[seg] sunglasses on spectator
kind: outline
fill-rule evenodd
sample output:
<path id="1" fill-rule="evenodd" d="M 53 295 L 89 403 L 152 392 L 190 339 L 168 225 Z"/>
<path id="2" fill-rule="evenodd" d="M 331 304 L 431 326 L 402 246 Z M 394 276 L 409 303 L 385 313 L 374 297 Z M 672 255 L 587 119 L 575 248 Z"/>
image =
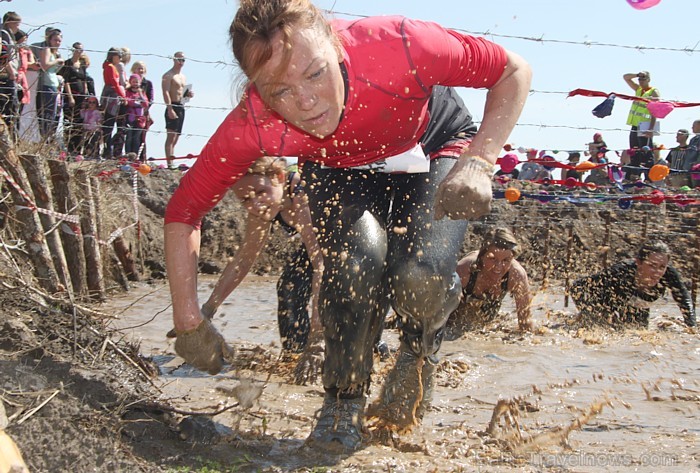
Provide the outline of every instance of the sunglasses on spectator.
<path id="1" fill-rule="evenodd" d="M 185 63 L 186 59 L 184 58 L 175 58 L 175 60 L 181 63 Z"/>

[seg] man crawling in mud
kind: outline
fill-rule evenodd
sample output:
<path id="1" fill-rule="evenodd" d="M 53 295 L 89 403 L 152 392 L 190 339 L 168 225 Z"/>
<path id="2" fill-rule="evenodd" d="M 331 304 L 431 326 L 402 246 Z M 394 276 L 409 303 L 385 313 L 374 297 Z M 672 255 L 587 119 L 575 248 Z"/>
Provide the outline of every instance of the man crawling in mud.
<path id="1" fill-rule="evenodd" d="M 581 321 L 585 323 L 612 326 L 618 328 L 624 327 L 647 328 L 649 319 L 649 308 L 651 303 L 662 297 L 666 289 L 670 289 L 673 297 L 679 307 L 687 326 L 696 326 L 696 315 L 690 294 L 677 269 L 670 265 L 670 249 L 664 242 L 653 240 L 644 243 L 639 250 L 635 260 L 617 263 L 599 273 L 576 280 L 571 289 L 571 295 L 580 313 Z"/>

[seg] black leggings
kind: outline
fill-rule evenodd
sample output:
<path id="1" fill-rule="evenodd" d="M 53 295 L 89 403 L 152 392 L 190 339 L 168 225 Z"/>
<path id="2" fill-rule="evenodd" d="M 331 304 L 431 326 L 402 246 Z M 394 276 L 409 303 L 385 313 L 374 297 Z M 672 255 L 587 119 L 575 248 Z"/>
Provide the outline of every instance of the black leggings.
<path id="1" fill-rule="evenodd" d="M 283 348 L 290 351 L 299 352 L 306 346 L 310 329 L 308 306 L 312 290 L 313 268 L 304 245 L 300 245 L 287 263 L 277 283 L 278 309 L 278 325 Z"/>
<path id="2" fill-rule="evenodd" d="M 368 388 L 373 361 L 372 349 L 383 325 L 383 318 L 390 302 L 399 316 L 402 343 L 418 355 L 433 355 L 439 348 L 443 328 L 449 314 L 458 306 L 461 286 L 455 270 L 458 256 L 467 227 L 466 221 L 445 219 L 433 221 L 433 205 L 438 185 L 454 165 L 453 158 L 439 158 L 432 161 L 430 172 L 423 174 L 387 174 L 363 170 L 325 168 L 312 162 L 304 163 L 303 172 L 314 227 L 319 229 L 318 240 L 324 254 L 325 271 L 321 285 L 319 308 L 324 330 L 326 348 L 323 376 L 324 388 L 345 397 L 355 397 Z"/>

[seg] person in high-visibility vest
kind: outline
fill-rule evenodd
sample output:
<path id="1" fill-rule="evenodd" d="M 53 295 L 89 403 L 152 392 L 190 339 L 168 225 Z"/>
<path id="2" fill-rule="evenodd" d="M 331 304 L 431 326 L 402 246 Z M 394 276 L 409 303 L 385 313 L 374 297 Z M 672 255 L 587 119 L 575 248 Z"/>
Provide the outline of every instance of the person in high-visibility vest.
<path id="1" fill-rule="evenodd" d="M 652 147 L 652 141 L 653 133 L 656 123 L 656 119 L 648 110 L 646 102 L 635 100 L 631 106 L 627 121 L 627 124 L 631 126 L 629 138 L 630 149 L 641 148 L 645 146 Z M 624 74 L 623 78 L 630 88 L 635 91 L 635 96 L 647 99 L 658 99 L 660 96 L 658 89 L 650 85 L 650 73 L 647 71 L 641 71 L 637 73 L 630 73 Z M 645 128 L 647 124 L 646 128 L 648 131 L 644 132 L 640 130 Z"/>

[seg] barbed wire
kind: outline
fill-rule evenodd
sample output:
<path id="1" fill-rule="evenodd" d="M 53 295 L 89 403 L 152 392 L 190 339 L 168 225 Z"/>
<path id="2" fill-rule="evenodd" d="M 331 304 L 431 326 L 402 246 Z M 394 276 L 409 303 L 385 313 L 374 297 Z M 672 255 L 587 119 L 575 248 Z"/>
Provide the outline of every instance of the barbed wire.
<path id="1" fill-rule="evenodd" d="M 555 39 L 545 39 L 544 33 L 539 36 L 512 35 L 496 33 L 489 30 L 481 31 L 475 31 L 462 28 L 445 26 L 450 29 L 473 35 L 522 40 L 544 44 L 550 43 L 555 44 L 573 45 L 589 47 L 601 47 L 616 48 L 630 50 L 636 50 L 640 52 L 647 51 L 682 52 L 691 55 L 700 51 L 698 48 L 700 41 L 692 47 L 662 47 L 639 45 L 627 45 L 615 43 L 593 41 L 591 40 L 582 41 Z M 353 18 L 367 18 L 371 16 L 352 13 L 342 12 L 335 10 L 322 10 L 328 14 L 341 15 Z"/>
<path id="2" fill-rule="evenodd" d="M 654 50 L 668 52 L 683 52 L 691 54 L 698 52 L 698 43 L 692 47 L 666 47 L 620 44 L 590 40 L 584 41 L 578 41 L 544 38 L 544 35 L 536 36 L 499 34 L 489 30 L 483 31 L 475 31 L 463 28 L 447 26 L 448 28 L 468 34 L 531 41 L 543 44 L 547 43 L 586 46 L 614 47 L 641 51 Z M 515 127 L 538 129 L 555 129 L 591 132 L 628 133 L 629 129 L 620 127 L 607 127 L 603 128 L 585 125 L 520 122 Z M 187 60 L 198 64 L 209 65 L 219 68 L 238 68 L 236 61 L 202 59 L 195 57 L 187 56 Z M 234 105 L 223 107 L 217 106 L 189 105 L 184 106 L 189 109 L 216 112 L 230 112 Z M 131 51 L 131 57 L 147 57 L 165 59 L 174 59 L 172 55 L 150 52 Z M 530 95 L 563 95 L 568 96 L 569 91 L 544 90 L 530 89 Z M 366 18 L 370 16 L 330 9 L 323 11 L 332 15 L 340 15 L 352 18 Z M 29 27 L 28 31 L 35 32 L 47 27 L 54 27 L 66 25 L 64 23 L 54 22 L 40 25 L 24 24 Z M 182 138 L 209 138 L 210 134 L 182 133 Z M 84 52 L 92 54 L 108 54 L 108 49 L 83 49 Z M 165 130 L 148 129 L 149 133 L 158 135 L 167 134 Z M 576 151 L 587 152 L 587 147 L 573 148 L 566 147 L 567 151 Z M 661 135 L 669 136 L 676 135 L 674 131 L 662 131 Z M 72 49 L 68 47 L 63 47 L 59 50 L 72 54 Z M 151 105 L 164 106 L 164 101 L 153 101 Z M 607 149 L 612 152 L 621 152 L 625 149 Z M 476 119 L 475 124 L 482 123 Z"/>

